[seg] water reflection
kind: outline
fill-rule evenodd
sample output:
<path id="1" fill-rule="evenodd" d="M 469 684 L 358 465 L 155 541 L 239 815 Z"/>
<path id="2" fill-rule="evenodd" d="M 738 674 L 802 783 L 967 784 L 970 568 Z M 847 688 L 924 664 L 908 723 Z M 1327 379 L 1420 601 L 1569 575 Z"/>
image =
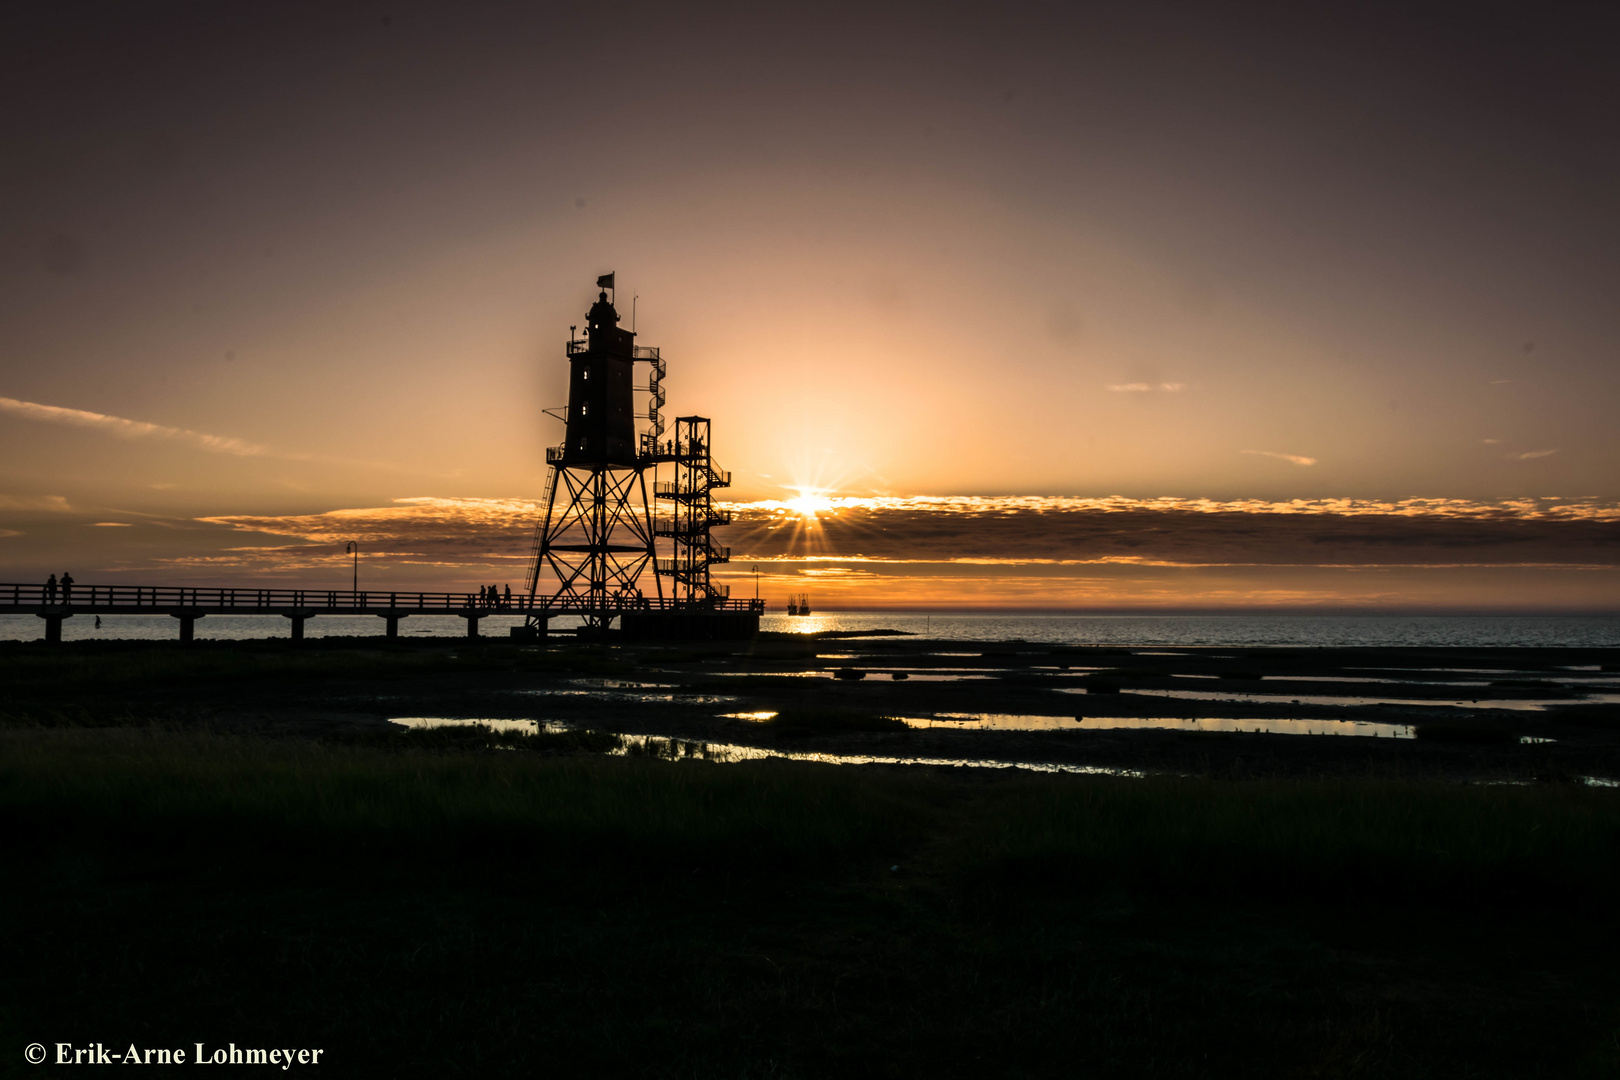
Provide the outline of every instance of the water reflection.
<path id="1" fill-rule="evenodd" d="M 1348 676 L 1264 675 L 1261 681 L 1306 682 L 1357 684 L 1375 683 L 1380 684 L 1473 687 L 1480 687 L 1489 685 L 1488 681 L 1455 681 L 1408 679 L 1384 678 L 1361 676 Z"/>
<path id="2" fill-rule="evenodd" d="M 1405 699 L 1369 697 L 1314 695 L 1265 694 L 1234 691 L 1205 691 L 1122 688 L 1119 693 L 1193 700 L 1289 704 L 1371 706 L 1397 706 L 1500 709 L 1519 711 L 1545 711 L 1551 703 L 1537 700 L 1503 699 L 1454 700 L 1450 699 Z M 1088 691 L 1082 687 L 1056 688 L 1057 692 L 1083 694 Z M 1585 700 L 1592 701 L 1612 695 L 1588 695 Z"/>
<path id="3" fill-rule="evenodd" d="M 978 713 L 939 713 L 930 718 L 896 717 L 910 727 L 922 729 L 1028 731 L 1076 729 L 1081 725 L 1075 717 L 1019 714 Z"/>
<path id="4" fill-rule="evenodd" d="M 1095 730 L 1116 729 L 1146 729 L 1298 735 L 1360 736 L 1405 739 L 1415 738 L 1415 727 L 1410 725 L 1351 720 L 1262 719 L 1235 718 L 1086 718 L 1078 721 L 1078 728 Z"/>
<path id="5" fill-rule="evenodd" d="M 1064 716 L 980 713 L 940 713 L 931 718 L 895 717 L 913 728 L 955 730 L 1042 731 L 1069 730 L 1154 729 L 1193 731 L 1380 737 L 1409 739 L 1414 737 L 1414 726 L 1366 721 L 1282 719 L 1188 718 L 1083 718 Z"/>
<path id="6" fill-rule="evenodd" d="M 466 726 L 485 727 L 500 733 L 516 732 L 524 734 L 538 734 L 542 732 L 554 734 L 570 730 L 568 725 L 553 721 L 541 722 L 529 719 L 417 717 L 389 718 L 388 722 L 414 729 L 428 729 L 440 727 L 462 727 Z"/>
<path id="7" fill-rule="evenodd" d="M 760 760 L 794 760 L 839 765 L 908 765 L 1028 770 L 1037 772 L 1117 776 L 1139 778 L 1146 775 L 1141 771 L 1059 763 L 849 754 L 780 750 L 731 744 L 700 742 L 642 735 L 622 735 L 623 748 L 610 752 L 622 756 L 643 755 L 674 759 L 691 758 L 723 763 Z"/>
<path id="8" fill-rule="evenodd" d="M 666 693 L 564 686 L 516 690 L 511 693 L 527 696 L 584 698 L 592 701 L 611 702 L 635 702 L 639 703 L 660 702 L 699 705 L 721 704 L 737 701 L 737 696 L 698 693 L 681 690 Z"/>

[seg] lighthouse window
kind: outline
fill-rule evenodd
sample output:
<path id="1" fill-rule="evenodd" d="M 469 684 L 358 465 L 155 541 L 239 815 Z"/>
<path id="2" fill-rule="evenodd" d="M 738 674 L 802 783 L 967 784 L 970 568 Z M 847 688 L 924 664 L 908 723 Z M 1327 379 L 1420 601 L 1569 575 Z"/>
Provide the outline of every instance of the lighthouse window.
<path id="1" fill-rule="evenodd" d="M 582 370 L 582 380 L 588 381 L 590 372 L 588 368 Z"/>
<path id="2" fill-rule="evenodd" d="M 588 415 L 588 403 L 581 403 L 581 416 Z"/>

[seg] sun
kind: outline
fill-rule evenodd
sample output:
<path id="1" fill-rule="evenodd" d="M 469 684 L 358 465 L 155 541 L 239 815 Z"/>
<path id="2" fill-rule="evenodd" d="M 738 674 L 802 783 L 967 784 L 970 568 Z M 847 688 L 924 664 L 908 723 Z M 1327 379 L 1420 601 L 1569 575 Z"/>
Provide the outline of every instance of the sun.
<path id="1" fill-rule="evenodd" d="M 785 507 L 797 513 L 802 517 L 814 519 L 819 513 L 831 509 L 833 504 L 831 499 L 814 489 L 806 489 L 800 488 L 797 497 L 782 501 Z"/>

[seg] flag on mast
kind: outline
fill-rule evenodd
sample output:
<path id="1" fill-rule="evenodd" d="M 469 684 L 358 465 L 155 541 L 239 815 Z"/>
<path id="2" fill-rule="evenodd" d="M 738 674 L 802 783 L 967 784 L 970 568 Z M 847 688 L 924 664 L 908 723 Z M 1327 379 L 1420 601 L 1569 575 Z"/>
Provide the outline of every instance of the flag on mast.
<path id="1" fill-rule="evenodd" d="M 598 277 L 596 284 L 599 289 L 614 289 L 614 273 L 610 273 Z"/>

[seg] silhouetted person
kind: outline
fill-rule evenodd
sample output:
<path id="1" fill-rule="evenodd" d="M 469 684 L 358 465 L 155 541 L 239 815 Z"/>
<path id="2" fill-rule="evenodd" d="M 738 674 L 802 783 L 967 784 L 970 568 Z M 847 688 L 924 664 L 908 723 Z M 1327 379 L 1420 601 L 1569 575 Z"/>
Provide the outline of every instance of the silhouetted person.
<path id="1" fill-rule="evenodd" d="M 47 604 L 54 604 L 57 591 L 57 579 L 55 574 L 51 574 L 48 579 L 44 587 L 44 599 Z"/>
<path id="2" fill-rule="evenodd" d="M 73 581 L 70 573 L 64 572 L 60 580 L 62 591 L 64 604 L 71 603 L 71 592 Z"/>
<path id="3" fill-rule="evenodd" d="M 98 630 L 102 627 L 101 618 L 99 615 L 95 617 L 94 627 Z"/>
<path id="4" fill-rule="evenodd" d="M 512 594 L 509 584 L 504 587 L 504 600 L 503 607 L 507 608 L 511 607 Z"/>

